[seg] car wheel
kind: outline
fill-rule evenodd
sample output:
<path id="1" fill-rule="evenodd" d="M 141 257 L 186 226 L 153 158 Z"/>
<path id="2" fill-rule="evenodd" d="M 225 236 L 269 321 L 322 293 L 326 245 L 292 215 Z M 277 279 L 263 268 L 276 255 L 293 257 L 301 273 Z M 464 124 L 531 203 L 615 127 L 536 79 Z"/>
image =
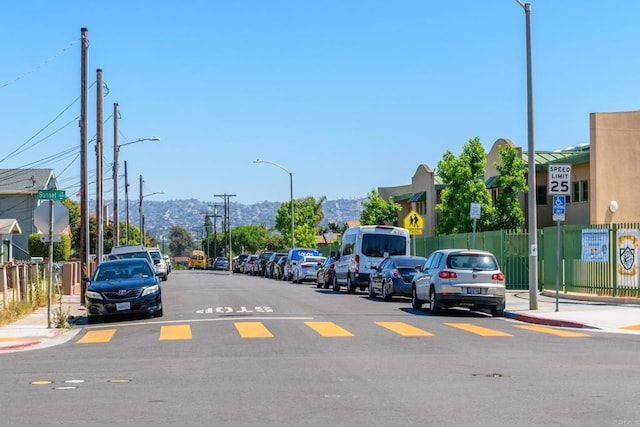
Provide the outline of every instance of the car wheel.
<path id="1" fill-rule="evenodd" d="M 370 279 L 368 282 L 368 296 L 371 298 L 376 298 L 376 294 L 374 288 L 373 290 L 373 285 Z"/>
<path id="2" fill-rule="evenodd" d="M 338 292 L 340 291 L 340 285 L 337 280 L 337 278 L 334 274 L 333 281 L 333 291 Z"/>
<path id="3" fill-rule="evenodd" d="M 434 287 L 431 287 L 429 295 L 430 301 L 430 305 L 429 309 L 432 314 L 437 314 L 440 312 L 440 308 L 438 306 L 437 295 Z"/>
<path id="4" fill-rule="evenodd" d="M 88 324 L 94 324 L 98 323 L 99 319 L 99 317 L 97 316 L 93 316 L 89 315 L 87 318 Z"/>
<path id="5" fill-rule="evenodd" d="M 499 309 L 496 307 L 491 307 L 491 313 L 493 317 L 503 317 L 504 315 L 504 309 Z"/>
<path id="6" fill-rule="evenodd" d="M 382 297 L 384 301 L 389 301 L 391 300 L 391 296 L 388 292 L 387 287 L 383 282 L 382 287 Z"/>
<path id="7" fill-rule="evenodd" d="M 321 288 L 323 284 L 322 282 L 321 284 L 319 277 L 320 279 L 320 275 L 318 274 L 316 278 L 316 286 L 317 288 Z"/>
<path id="8" fill-rule="evenodd" d="M 351 294 L 355 293 L 355 287 L 352 282 L 351 276 L 349 274 L 347 277 L 347 282 L 346 286 L 347 288 L 347 292 Z"/>
<path id="9" fill-rule="evenodd" d="M 159 317 L 163 317 L 163 308 L 158 309 L 160 310 L 155 310 L 154 313 L 154 317 L 159 318 Z"/>
<path id="10" fill-rule="evenodd" d="M 423 304 L 423 302 L 422 301 L 418 299 L 417 294 L 416 285 L 412 286 L 412 308 L 415 309 L 421 309 Z"/>
<path id="11" fill-rule="evenodd" d="M 166 275 L 162 276 L 162 281 L 166 281 L 168 280 L 168 276 L 165 274 Z"/>

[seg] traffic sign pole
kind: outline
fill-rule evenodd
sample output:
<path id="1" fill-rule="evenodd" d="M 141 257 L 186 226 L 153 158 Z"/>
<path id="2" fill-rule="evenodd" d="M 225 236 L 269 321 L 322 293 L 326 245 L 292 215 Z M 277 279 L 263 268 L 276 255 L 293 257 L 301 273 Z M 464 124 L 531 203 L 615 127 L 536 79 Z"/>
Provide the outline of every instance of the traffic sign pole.
<path id="1" fill-rule="evenodd" d="M 53 227 L 54 217 L 53 213 L 54 209 L 54 200 L 50 198 L 49 203 L 49 217 L 50 221 L 49 226 L 49 251 L 48 274 L 48 292 L 47 315 L 47 320 L 48 328 L 51 328 L 51 316 L 52 294 L 53 259 Z"/>

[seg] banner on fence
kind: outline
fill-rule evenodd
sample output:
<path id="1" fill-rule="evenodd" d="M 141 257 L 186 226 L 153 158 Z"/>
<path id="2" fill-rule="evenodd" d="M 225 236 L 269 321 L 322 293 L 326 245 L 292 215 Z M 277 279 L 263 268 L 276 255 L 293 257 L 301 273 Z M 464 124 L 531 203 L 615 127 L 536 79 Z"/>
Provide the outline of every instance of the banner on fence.
<path id="1" fill-rule="evenodd" d="M 582 229 L 582 247 L 581 260 L 584 262 L 609 262 L 609 233 L 608 229 Z"/>
<path id="2" fill-rule="evenodd" d="M 619 287 L 630 288 L 638 288 L 639 280 L 638 263 L 636 255 L 640 240 L 640 231 L 636 229 L 618 229 L 616 234 L 617 247 L 618 251 L 616 264 L 617 283 Z"/>

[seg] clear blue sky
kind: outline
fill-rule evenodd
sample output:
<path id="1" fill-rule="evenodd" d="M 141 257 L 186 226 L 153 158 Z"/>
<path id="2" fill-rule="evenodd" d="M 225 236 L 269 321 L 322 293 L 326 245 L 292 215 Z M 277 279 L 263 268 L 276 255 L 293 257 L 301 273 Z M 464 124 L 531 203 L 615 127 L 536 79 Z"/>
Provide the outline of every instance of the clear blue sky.
<path id="1" fill-rule="evenodd" d="M 507 138 L 527 150 L 525 11 L 513 0 L 402 0 L 283 0 L 111 1 L 107 2 L 38 0 L 3 4 L 0 22 L 0 168 L 29 167 L 53 168 L 67 194 L 73 197 L 80 185 L 79 151 L 80 28 L 89 28 L 89 84 L 96 82 L 96 69 L 103 69 L 104 95 L 104 200 L 112 200 L 113 103 L 119 103 L 120 144 L 157 135 L 162 141 L 131 144 L 120 149 L 120 199 L 124 198 L 124 160 L 128 165 L 131 199 L 138 199 L 140 174 L 144 180 L 144 194 L 159 192 L 152 200 L 194 199 L 219 203 L 216 194 L 235 194 L 233 202 L 289 201 L 289 176 L 270 164 L 253 164 L 256 158 L 278 163 L 293 173 L 294 197 L 364 198 L 372 188 L 410 184 L 417 167 L 424 163 L 434 170 L 447 149 L 457 156 L 467 141 L 477 136 L 488 151 L 497 138 Z M 636 0 L 532 0 L 535 149 L 554 150 L 589 142 L 589 113 L 638 110 L 640 106 L 640 2 Z M 96 88 L 89 90 L 89 139 L 96 133 Z M 92 142 L 89 148 L 90 180 L 95 180 L 95 148 Z M 90 185 L 90 197 L 95 198 L 95 184 Z"/>

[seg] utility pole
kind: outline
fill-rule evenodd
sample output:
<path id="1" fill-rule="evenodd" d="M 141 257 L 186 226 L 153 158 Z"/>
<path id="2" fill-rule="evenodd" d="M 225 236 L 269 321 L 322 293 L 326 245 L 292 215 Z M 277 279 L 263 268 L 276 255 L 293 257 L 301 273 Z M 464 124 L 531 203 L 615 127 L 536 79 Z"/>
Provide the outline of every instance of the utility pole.
<path id="1" fill-rule="evenodd" d="M 213 219 L 214 239 L 214 256 L 217 256 L 217 218 L 221 217 L 221 216 L 217 214 L 217 208 L 220 206 L 216 205 L 211 205 L 209 206 L 213 208 L 213 213 L 212 217 Z"/>
<path id="2" fill-rule="evenodd" d="M 125 159 L 124 163 L 125 175 L 125 198 L 126 218 L 125 241 L 125 245 L 129 245 L 129 206 L 128 187 L 129 189 L 128 177 L 127 162 Z"/>
<path id="3" fill-rule="evenodd" d="M 102 262 L 103 256 L 103 179 L 103 110 L 102 73 L 102 69 L 97 69 L 97 80 L 96 84 L 97 88 L 97 113 L 96 117 L 97 121 L 96 144 L 97 163 L 96 166 L 96 265 Z"/>
<path id="4" fill-rule="evenodd" d="M 227 254 L 226 254 L 229 261 L 229 272 L 231 272 L 232 256 L 233 251 L 232 250 L 231 227 L 230 226 L 230 198 L 237 196 L 234 194 L 228 194 L 224 193 L 219 195 L 214 195 L 214 197 L 222 197 L 225 203 L 225 239 L 226 242 L 228 238 Z"/>
<path id="5" fill-rule="evenodd" d="M 81 83 L 80 120 L 79 124 L 80 130 L 80 162 L 81 166 L 80 177 L 81 183 L 80 190 L 80 258 L 82 265 L 81 271 L 82 277 L 90 276 L 90 256 L 88 208 L 87 181 L 87 106 L 87 66 L 88 62 L 87 58 L 88 46 L 87 28 L 81 28 Z M 86 283 L 81 280 L 81 301 L 84 305 L 84 295 L 86 287 Z"/>
<path id="6" fill-rule="evenodd" d="M 113 131 L 114 144 L 113 163 L 113 222 L 114 226 L 113 239 L 113 246 L 115 247 L 120 245 L 119 219 L 118 192 L 118 150 L 119 152 L 118 143 L 118 104 L 114 102 L 113 119 L 114 126 Z"/>
<path id="7" fill-rule="evenodd" d="M 140 231 L 141 241 L 140 239 L 140 244 L 144 245 L 144 228 L 143 205 L 143 178 L 141 174 L 139 177 L 139 213 Z"/>

